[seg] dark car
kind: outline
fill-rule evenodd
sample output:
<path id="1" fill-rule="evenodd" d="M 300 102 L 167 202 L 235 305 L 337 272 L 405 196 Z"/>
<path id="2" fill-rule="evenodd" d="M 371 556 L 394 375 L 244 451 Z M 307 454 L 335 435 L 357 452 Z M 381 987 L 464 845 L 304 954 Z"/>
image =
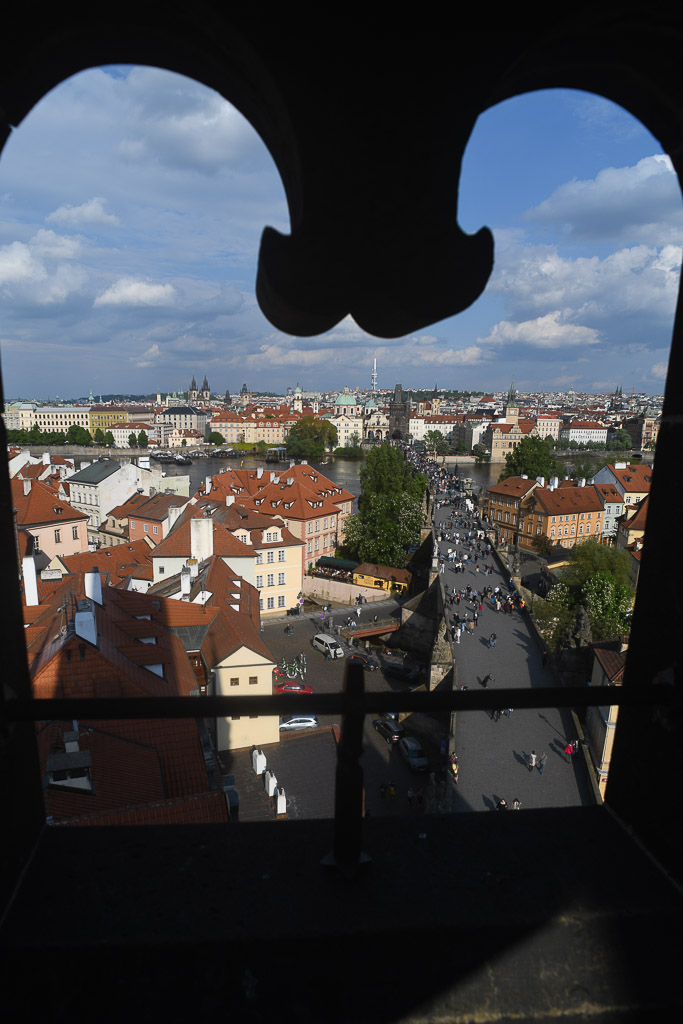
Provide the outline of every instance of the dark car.
<path id="1" fill-rule="evenodd" d="M 366 655 L 359 653 L 354 653 L 347 658 L 347 662 L 354 664 L 359 664 L 367 671 L 374 671 L 379 667 L 379 663 L 374 659 Z"/>
<path id="2" fill-rule="evenodd" d="M 373 726 L 378 733 L 384 738 L 388 746 L 392 746 L 405 736 L 405 729 L 395 719 L 387 717 L 375 719 L 373 722 Z"/>
<path id="3" fill-rule="evenodd" d="M 429 767 L 428 759 L 418 740 L 409 736 L 405 736 L 398 741 L 397 748 L 410 770 L 414 772 L 426 772 Z"/>
<path id="4" fill-rule="evenodd" d="M 407 689 L 414 689 L 420 685 L 420 675 L 416 670 L 399 664 L 385 664 L 382 669 L 384 677 L 387 681 L 400 684 Z"/>

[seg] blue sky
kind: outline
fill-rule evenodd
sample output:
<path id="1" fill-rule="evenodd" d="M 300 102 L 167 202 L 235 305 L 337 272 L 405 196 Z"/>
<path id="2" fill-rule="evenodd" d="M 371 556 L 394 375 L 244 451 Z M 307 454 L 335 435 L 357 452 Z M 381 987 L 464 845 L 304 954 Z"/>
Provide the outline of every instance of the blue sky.
<path id="1" fill-rule="evenodd" d="M 683 214 L 676 177 L 655 139 L 627 113 L 595 95 L 557 90 L 520 97 L 482 115 L 468 144 L 461 178 L 459 222 L 468 233 L 489 225 L 495 237 L 495 267 L 485 293 L 473 307 L 414 336 L 388 341 L 365 335 L 350 318 L 318 338 L 292 338 L 275 329 L 260 312 L 253 293 L 260 233 L 266 224 L 288 233 L 288 212 L 280 180 L 268 152 L 248 123 L 220 96 L 189 80 L 151 67 L 90 69 L 63 83 L 40 102 L 13 133 L 0 159 L 0 340 L 6 397 L 42 397 L 184 389 L 192 376 L 207 376 L 214 391 L 285 389 L 289 385 L 321 390 L 368 385 L 373 356 L 377 356 L 380 387 L 406 386 L 507 389 L 512 378 L 522 390 L 629 390 L 662 393 L 680 270 Z"/>

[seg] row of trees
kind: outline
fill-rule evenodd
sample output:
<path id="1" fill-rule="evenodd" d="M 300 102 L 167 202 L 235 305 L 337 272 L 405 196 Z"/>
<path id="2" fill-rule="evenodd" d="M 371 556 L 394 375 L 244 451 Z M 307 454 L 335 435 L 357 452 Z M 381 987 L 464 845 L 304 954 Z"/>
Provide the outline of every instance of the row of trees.
<path id="1" fill-rule="evenodd" d="M 94 442 L 89 430 L 77 425 L 70 426 L 66 432 L 60 431 L 42 431 L 40 427 L 36 422 L 29 430 L 7 430 L 7 437 L 8 443 L 27 445 L 37 445 L 41 444 L 53 446 L 67 444 L 83 446 L 89 446 Z M 113 436 L 109 435 L 113 444 Z"/>
<path id="2" fill-rule="evenodd" d="M 70 426 L 67 432 L 60 431 L 52 432 L 43 432 L 38 424 L 34 424 L 30 430 L 7 430 L 7 437 L 8 443 L 24 445 L 44 445 L 48 446 L 71 445 L 83 446 L 87 447 L 93 444 L 112 447 L 116 444 L 111 431 L 104 431 L 98 427 L 93 435 L 86 429 L 77 425 Z M 138 434 L 131 432 L 128 439 L 129 446 L 137 448 L 147 448 L 149 439 L 145 431 L 141 430 Z"/>
<path id="3" fill-rule="evenodd" d="M 419 544 L 423 515 L 423 501 L 427 483 L 426 477 L 416 472 L 405 460 L 400 449 L 386 443 L 372 449 L 360 473 L 361 489 L 358 514 L 351 517 L 346 521 L 343 553 L 349 558 L 403 569 L 408 560 L 410 548 Z"/>

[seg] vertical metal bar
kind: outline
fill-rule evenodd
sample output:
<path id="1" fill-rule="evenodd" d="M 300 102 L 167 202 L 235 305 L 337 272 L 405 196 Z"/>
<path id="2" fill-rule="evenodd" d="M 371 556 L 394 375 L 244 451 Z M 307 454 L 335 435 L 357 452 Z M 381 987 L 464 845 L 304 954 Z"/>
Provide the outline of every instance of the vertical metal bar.
<path id="1" fill-rule="evenodd" d="M 335 811 L 333 849 L 323 860 L 323 864 L 336 867 L 349 878 L 354 876 L 361 864 L 366 863 L 371 859 L 361 851 L 363 808 L 363 772 L 361 762 L 364 719 L 362 700 L 364 693 L 364 675 L 361 665 L 346 663 L 343 689 L 349 703 L 342 719 L 340 738 L 338 746 L 335 782 Z"/>

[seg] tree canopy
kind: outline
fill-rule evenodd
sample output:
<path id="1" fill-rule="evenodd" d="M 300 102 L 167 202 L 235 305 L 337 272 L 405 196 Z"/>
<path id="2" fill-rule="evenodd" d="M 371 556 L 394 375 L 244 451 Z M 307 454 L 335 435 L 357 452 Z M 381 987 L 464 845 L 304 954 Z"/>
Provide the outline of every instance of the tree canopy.
<path id="1" fill-rule="evenodd" d="M 359 509 L 362 514 L 369 508 L 369 498 L 374 495 L 392 495 L 404 493 L 421 501 L 427 486 L 427 479 L 423 474 L 417 473 L 405 459 L 400 449 L 389 444 L 385 443 L 371 450 L 360 473 L 360 479 L 362 491 L 359 501 Z"/>
<path id="2" fill-rule="evenodd" d="M 337 430 L 329 421 L 312 416 L 303 416 L 290 430 L 286 441 L 287 453 L 293 458 L 314 459 L 322 458 L 327 450 L 337 446 Z"/>
<path id="3" fill-rule="evenodd" d="M 526 475 L 532 479 L 542 475 L 546 480 L 554 476 L 562 476 L 564 472 L 563 465 L 552 455 L 552 439 L 547 439 L 534 436 L 529 436 L 522 439 L 516 448 L 506 455 L 506 466 L 499 477 L 499 481 L 514 476 Z"/>
<path id="4" fill-rule="evenodd" d="M 362 491 L 359 501 L 359 513 L 346 521 L 344 547 L 348 554 L 360 560 L 401 568 L 405 566 L 408 558 L 408 549 L 419 542 L 422 519 L 422 503 L 427 481 L 423 474 L 418 474 L 404 458 L 401 450 L 386 443 L 372 449 L 360 473 Z"/>

